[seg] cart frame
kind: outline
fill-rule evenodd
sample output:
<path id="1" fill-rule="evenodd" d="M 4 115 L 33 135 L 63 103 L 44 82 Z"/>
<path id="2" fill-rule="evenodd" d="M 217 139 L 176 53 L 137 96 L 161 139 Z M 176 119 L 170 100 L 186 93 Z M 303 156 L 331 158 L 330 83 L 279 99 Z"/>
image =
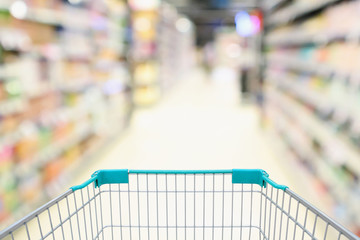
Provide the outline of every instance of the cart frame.
<path id="1" fill-rule="evenodd" d="M 280 185 L 271 180 L 265 171 L 258 169 L 207 170 L 189 170 L 185 171 L 167 170 L 132 170 L 123 169 L 119 170 L 100 170 L 95 172 L 90 179 L 80 185 L 72 187 L 64 193 L 39 208 L 4 230 L 0 232 L 0 239 L 16 239 L 15 233 L 20 230 L 26 233 L 27 239 L 32 239 L 32 231 L 29 227 L 29 222 L 36 221 L 39 227 L 41 239 L 46 239 L 51 236 L 55 239 L 54 231 L 62 231 L 62 239 L 68 239 L 64 234 L 63 225 L 69 221 L 71 226 L 77 217 L 78 237 L 71 227 L 71 239 L 81 239 L 81 228 L 85 228 L 87 238 L 91 227 L 90 239 L 104 239 L 105 228 L 110 228 L 113 237 L 113 224 L 98 228 L 99 222 L 103 223 L 103 217 L 101 212 L 101 219 L 97 219 L 97 208 L 101 207 L 97 202 L 96 198 L 100 197 L 109 194 L 110 205 L 111 223 L 113 222 L 111 195 L 116 192 L 119 196 L 119 212 L 121 209 L 120 190 L 123 185 L 127 185 L 127 193 L 129 208 L 129 226 L 122 225 L 120 215 L 120 230 L 128 226 L 131 238 L 141 239 L 141 228 L 147 229 L 148 234 L 146 239 L 150 239 L 150 229 L 154 227 L 157 231 L 157 239 L 160 239 L 159 228 L 164 228 L 168 231 L 173 226 L 160 226 L 158 219 L 153 226 L 149 222 L 149 193 L 156 193 L 156 209 L 159 209 L 158 196 L 158 176 L 164 176 L 167 182 L 169 175 L 175 178 L 175 194 L 181 194 L 185 197 L 185 226 L 178 226 L 178 219 L 176 215 L 176 238 L 178 234 L 178 228 L 184 228 L 186 239 L 187 228 L 193 228 L 194 238 L 198 227 L 204 229 L 203 236 L 205 240 L 205 228 L 212 228 L 205 223 L 205 206 L 203 223 L 197 226 L 195 219 L 195 206 L 196 194 L 200 193 L 195 186 L 196 177 L 203 177 L 203 200 L 205 205 L 205 175 L 211 177 L 213 188 L 209 193 L 213 202 L 212 239 L 214 239 L 215 203 L 215 194 L 222 194 L 222 226 L 217 227 L 221 230 L 224 239 L 224 229 L 231 228 L 231 240 L 233 236 L 233 228 L 240 228 L 240 239 L 242 229 L 246 227 L 250 229 L 248 233 L 250 239 L 252 235 L 251 229 L 256 227 L 259 231 L 259 239 L 275 239 L 275 236 L 280 235 L 277 239 L 281 239 L 282 226 L 278 226 L 280 233 L 278 233 L 277 226 L 273 226 L 271 222 L 281 220 L 280 225 L 284 225 L 287 240 L 289 221 L 294 223 L 293 238 L 294 240 L 296 229 L 300 229 L 302 233 L 302 240 L 306 236 L 316 240 L 315 233 L 318 221 L 323 221 L 326 227 L 322 239 L 328 239 L 328 229 L 332 228 L 337 235 L 336 239 L 344 239 L 359 240 L 360 238 L 325 214 L 284 185 Z M 259 226 L 252 225 L 252 210 L 250 214 L 249 226 L 244 226 L 242 215 L 240 226 L 233 226 L 233 213 L 231 213 L 231 222 L 228 226 L 224 226 L 224 195 L 227 193 L 232 196 L 231 204 L 234 205 L 234 185 L 241 185 L 241 200 L 245 194 L 251 195 L 251 209 L 253 209 L 253 194 L 258 192 L 261 199 L 260 204 L 260 222 Z M 137 178 L 137 191 L 135 187 L 133 195 L 137 193 L 138 217 L 138 224 L 131 226 L 130 203 L 134 204 L 130 199 L 130 177 Z M 147 195 L 147 224 L 141 226 L 140 213 L 140 201 L 139 192 Z M 193 193 L 193 208 L 194 219 L 193 226 L 187 223 L 186 196 Z M 47 213 L 51 229 L 47 232 L 42 231 L 39 215 Z M 54 225 L 50 212 L 52 208 L 56 209 L 60 218 L 59 224 Z M 156 178 L 156 191 L 149 191 L 148 176 Z M 68 217 L 63 217 L 59 206 L 60 202 L 67 202 Z M 139 191 L 139 175 L 146 177 L 146 190 Z M 215 191 L 215 176 L 222 178 L 223 190 Z M 182 176 L 185 182 L 183 191 L 177 189 L 176 180 L 178 176 Z M 232 190 L 224 191 L 225 176 L 231 177 Z M 300 205 L 306 209 L 304 223 L 298 219 Z M 307 227 L 307 220 L 310 213 L 314 214 L 315 222 L 311 228 Z M 193 190 L 188 190 L 186 181 L 189 176 L 193 176 Z M 71 212 L 69 207 L 70 195 L 74 195 L 75 210 Z M 81 209 L 83 213 L 84 223 L 80 228 L 79 219 Z M 80 205 L 74 194 L 78 192 L 82 193 Z M 286 211 L 283 203 L 287 196 L 289 200 Z M 138 238 L 134 236 L 132 229 L 138 229 Z M 85 217 L 85 212 L 87 205 L 91 213 Z M 111 186 L 117 184 L 120 191 L 115 191 Z M 251 190 L 244 191 L 245 184 L 251 186 Z M 166 198 L 170 191 L 166 182 Z M 291 207 L 295 207 L 296 214 L 291 213 Z M 96 209 L 91 212 L 92 201 Z M 243 215 L 243 199 L 241 205 L 241 212 Z M 96 222 L 97 231 L 91 222 Z M 255 186 L 260 187 L 258 191 L 254 191 Z M 93 191 L 93 197 L 90 199 L 90 191 Z M 282 194 L 282 204 L 278 194 Z M 107 185 L 107 190 L 101 190 Z M 90 226 L 85 223 L 90 220 Z M 84 200 L 88 194 L 88 201 Z M 169 200 L 166 199 L 166 208 Z M 176 195 L 175 203 L 179 197 Z M 333 232 L 331 237 L 335 238 Z"/>

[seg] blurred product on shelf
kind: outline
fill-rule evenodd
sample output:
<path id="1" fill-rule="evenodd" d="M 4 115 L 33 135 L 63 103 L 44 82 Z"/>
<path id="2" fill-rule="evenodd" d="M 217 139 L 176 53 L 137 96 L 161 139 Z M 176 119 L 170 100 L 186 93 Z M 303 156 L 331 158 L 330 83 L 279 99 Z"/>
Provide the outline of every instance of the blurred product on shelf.
<path id="1" fill-rule="evenodd" d="M 278 134 L 298 161 L 310 172 L 321 196 L 333 200 L 329 211 L 341 222 L 360 235 L 360 140 L 360 109 L 358 104 L 360 97 L 359 88 L 360 84 L 358 67 L 360 63 L 359 51 L 360 47 L 358 40 L 360 35 L 359 28 L 360 21 L 358 12 L 360 2 L 354 1 L 341 3 L 341 1 L 294 1 L 293 3 L 273 12 L 270 16 L 269 30 L 266 37 L 267 51 L 267 71 L 266 75 L 267 115 Z M 297 15 L 291 19 L 287 19 L 286 14 L 293 15 L 296 10 Z M 301 9 L 295 9 L 301 5 Z"/>
<path id="2" fill-rule="evenodd" d="M 195 56 L 193 56 L 194 28 L 189 20 L 179 15 L 174 7 L 165 3 L 150 8 L 144 9 L 140 9 L 133 7 L 132 12 L 133 39 L 132 54 L 133 61 L 134 91 L 134 103 L 138 106 L 148 106 L 157 102 L 163 94 L 180 79 L 181 75 L 195 63 Z M 131 7 L 136 5 L 130 4 Z"/>
<path id="3" fill-rule="evenodd" d="M 71 174 L 78 169 L 82 161 L 87 159 L 112 139 L 120 134 L 128 124 L 132 112 L 131 79 L 129 68 L 125 60 L 127 55 L 126 48 L 128 14 L 127 5 L 120 1 L 60 1 L 56 0 L 48 1 L 10 1 L 2 0 L 0 4 L 0 226 L 5 225 L 58 194 L 71 178 Z"/>
<path id="4" fill-rule="evenodd" d="M 360 17 L 358 13 L 359 2 L 355 1 L 356 2 L 334 5 L 337 7 L 330 7 L 325 9 L 325 10 L 305 21 L 295 22 L 290 25 L 281 25 L 269 33 L 266 38 L 267 46 L 293 46 L 307 44 L 326 44 L 333 41 L 354 40 L 358 39 L 360 35 L 357 23 L 360 21 Z M 318 1 L 309 1 L 310 6 L 313 3 Z M 279 15 L 281 14 L 276 12 L 272 15 Z M 284 12 L 288 8 L 283 8 Z"/>

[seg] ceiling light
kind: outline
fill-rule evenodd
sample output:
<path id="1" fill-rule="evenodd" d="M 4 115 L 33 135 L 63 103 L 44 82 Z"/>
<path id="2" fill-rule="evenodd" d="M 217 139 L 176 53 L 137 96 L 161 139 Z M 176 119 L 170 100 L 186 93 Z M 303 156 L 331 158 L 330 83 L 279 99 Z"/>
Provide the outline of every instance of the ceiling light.
<path id="1" fill-rule="evenodd" d="M 21 1 L 15 1 L 10 7 L 10 12 L 12 16 L 18 19 L 23 19 L 25 18 L 27 14 L 28 8 L 25 2 Z"/>
<path id="2" fill-rule="evenodd" d="M 191 28 L 191 24 L 190 20 L 189 20 L 186 18 L 179 18 L 176 22 L 175 27 L 176 25 L 176 29 L 180 32 L 184 33 L 189 32 Z"/>
<path id="3" fill-rule="evenodd" d="M 251 19 L 251 17 L 247 12 L 243 11 L 242 11 L 236 14 L 235 21 L 237 33 L 241 36 L 246 37 L 248 37 L 254 34 L 256 30 L 254 25 Z"/>

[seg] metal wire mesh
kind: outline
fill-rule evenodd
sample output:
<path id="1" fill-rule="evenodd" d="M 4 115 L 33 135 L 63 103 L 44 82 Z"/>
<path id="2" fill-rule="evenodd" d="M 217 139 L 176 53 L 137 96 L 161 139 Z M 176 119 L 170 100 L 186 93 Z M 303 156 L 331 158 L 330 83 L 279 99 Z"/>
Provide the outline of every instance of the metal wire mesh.
<path id="1" fill-rule="evenodd" d="M 97 188 L 92 184 L 74 192 L 70 190 L 25 218 L 1 234 L 0 238 L 11 239 L 128 239 L 132 240 L 151 239 L 303 239 L 357 239 L 299 197 L 289 190 L 284 191 L 274 188 L 268 183 L 266 189 L 254 184 L 232 184 L 232 173 L 196 174 L 144 174 L 129 174 L 129 184 L 107 184 Z"/>

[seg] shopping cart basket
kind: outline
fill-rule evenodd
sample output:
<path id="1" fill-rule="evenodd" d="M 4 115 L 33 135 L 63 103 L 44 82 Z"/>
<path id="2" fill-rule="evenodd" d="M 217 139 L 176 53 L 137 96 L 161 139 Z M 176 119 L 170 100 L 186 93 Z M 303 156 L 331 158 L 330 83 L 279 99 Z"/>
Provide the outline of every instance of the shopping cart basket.
<path id="1" fill-rule="evenodd" d="M 360 239 L 352 233 L 331 219 L 285 186 L 277 184 L 271 180 L 266 172 L 262 170 L 235 170 L 185 171 L 107 170 L 96 171 L 89 180 L 78 186 L 74 186 L 66 192 L 14 224 L 0 233 L 0 239 L 140 239 L 284 239 Z"/>

